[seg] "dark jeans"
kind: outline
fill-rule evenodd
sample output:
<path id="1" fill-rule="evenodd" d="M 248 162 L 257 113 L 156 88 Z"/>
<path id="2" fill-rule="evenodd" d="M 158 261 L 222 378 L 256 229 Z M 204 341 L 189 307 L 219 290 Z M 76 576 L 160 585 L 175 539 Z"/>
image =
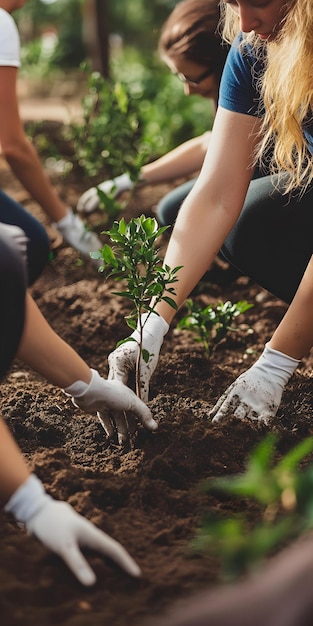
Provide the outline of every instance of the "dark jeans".
<path id="1" fill-rule="evenodd" d="M 12 241 L 4 236 L 0 234 L 0 341 L 0 379 L 6 374 L 15 356 L 21 337 L 24 325 L 25 307 L 26 282 L 26 273 L 24 264 Z"/>
<path id="2" fill-rule="evenodd" d="M 224 259 L 242 274 L 248 276 L 263 287 L 287 303 L 291 303 L 313 251 L 313 186 L 303 195 L 294 193 L 291 197 L 285 195 L 276 188 L 278 181 L 276 177 L 273 181 L 270 176 L 261 176 L 256 172 L 255 178 L 251 181 L 244 205 L 238 220 L 227 238 L 219 254 Z M 178 187 L 164 197 L 158 205 L 157 217 L 161 224 L 173 224 L 182 203 L 196 181 L 192 180 Z"/>
<path id="3" fill-rule="evenodd" d="M 39 222 L 18 203 L 0 189 L 0 222 L 19 226 L 25 233 L 29 240 L 27 249 L 28 265 L 28 284 L 30 285 L 38 278 L 49 259 L 50 247 L 49 239 L 45 229 Z"/>
<path id="4" fill-rule="evenodd" d="M 271 177 L 267 176 L 251 182 L 244 206 L 238 220 L 223 245 L 222 251 L 227 261 L 237 267 L 241 272 L 284 301 L 289 304 L 294 296 L 313 252 L 313 185 L 303 196 L 294 194 L 291 198 L 284 195 L 274 186 Z"/>

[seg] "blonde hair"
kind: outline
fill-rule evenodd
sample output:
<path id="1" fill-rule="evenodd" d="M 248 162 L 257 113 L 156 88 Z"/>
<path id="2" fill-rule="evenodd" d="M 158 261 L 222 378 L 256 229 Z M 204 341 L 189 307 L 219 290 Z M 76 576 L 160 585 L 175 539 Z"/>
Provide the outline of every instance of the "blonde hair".
<path id="1" fill-rule="evenodd" d="M 297 188 L 303 193 L 308 185 L 313 181 L 313 157 L 308 150 L 303 131 L 304 122 L 312 123 L 313 107 L 313 0 L 286 0 L 287 12 L 281 23 L 278 35 L 272 42 L 266 42 L 267 62 L 262 82 L 261 89 L 265 109 L 262 125 L 262 138 L 258 147 L 256 159 L 262 161 L 262 156 L 270 150 L 272 155 L 270 165 L 271 173 L 288 173 L 288 180 L 284 191 L 289 192 Z M 239 31 L 239 18 L 230 7 L 224 5 L 223 14 L 224 21 L 223 36 L 228 42 L 232 41 Z M 244 39 L 255 46 L 259 45 L 257 36 L 251 33 Z"/>

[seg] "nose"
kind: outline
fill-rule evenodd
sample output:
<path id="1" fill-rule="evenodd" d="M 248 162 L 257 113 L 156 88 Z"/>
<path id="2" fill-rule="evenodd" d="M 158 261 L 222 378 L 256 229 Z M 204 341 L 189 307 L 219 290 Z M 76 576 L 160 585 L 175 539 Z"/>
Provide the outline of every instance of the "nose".
<path id="1" fill-rule="evenodd" d="M 259 29 L 261 25 L 261 21 L 258 17 L 256 11 L 254 7 L 248 6 L 243 7 L 241 6 L 239 11 L 240 25 L 241 30 L 247 33 Z"/>

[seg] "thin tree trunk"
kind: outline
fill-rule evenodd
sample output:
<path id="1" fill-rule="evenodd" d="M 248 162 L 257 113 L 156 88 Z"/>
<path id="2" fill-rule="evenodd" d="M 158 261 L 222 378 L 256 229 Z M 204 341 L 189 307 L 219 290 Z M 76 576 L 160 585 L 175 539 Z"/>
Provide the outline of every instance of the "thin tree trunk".
<path id="1" fill-rule="evenodd" d="M 99 71 L 103 77 L 107 78 L 109 75 L 109 42 L 108 17 L 107 4 L 108 0 L 85 0 L 83 7 L 83 35 L 91 68 L 94 71 Z"/>

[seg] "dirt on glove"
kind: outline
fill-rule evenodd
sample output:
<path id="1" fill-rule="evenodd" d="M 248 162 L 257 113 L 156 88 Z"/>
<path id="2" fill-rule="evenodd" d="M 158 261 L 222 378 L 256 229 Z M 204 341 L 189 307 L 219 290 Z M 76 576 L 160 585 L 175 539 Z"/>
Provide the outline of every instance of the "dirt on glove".
<path id="1" fill-rule="evenodd" d="M 212 425 L 207 414 L 227 386 L 257 359 L 286 310 L 286 305 L 242 275 L 226 286 L 201 281 L 192 297 L 204 306 L 212 302 L 246 300 L 255 306 L 236 319 L 237 332 L 230 333 L 218 346 L 209 360 L 191 333 L 176 330 L 175 322 L 164 341 L 158 367 L 151 382 L 150 407 L 160 427 L 154 434 L 140 427 L 128 450 L 108 445 L 100 421 L 76 408 L 64 394 L 16 361 L 0 388 L 0 409 L 15 438 L 33 469 L 54 497 L 67 500 L 81 513 L 124 545 L 142 568 L 141 580 L 132 580 L 115 565 L 97 554 L 88 553 L 88 558 L 97 575 L 97 585 L 83 589 L 59 558 L 50 553 L 33 538 L 27 535 L 1 510 L 0 610 L 2 626 L 44 626 L 55 624 L 70 626 L 138 626 L 150 616 L 157 616 L 174 601 L 217 584 L 220 572 L 219 560 L 209 554 L 194 554 L 189 545 L 205 512 L 214 510 L 227 518 L 244 509 L 252 523 L 259 519 L 260 509 L 256 503 L 208 495 L 199 488 L 205 478 L 235 474 L 244 471 L 249 454 L 268 432 L 268 428 L 230 419 L 224 426 Z M 117 285 L 105 280 L 89 262 L 83 262 L 72 248 L 54 238 L 53 258 L 31 291 L 42 312 L 55 330 L 95 369 L 107 377 L 107 357 L 118 341 L 129 334 L 124 318 L 129 309 L 127 301 L 112 294 Z M 305 358 L 286 388 L 278 414 L 269 427 L 279 434 L 278 456 L 312 433 L 312 357 Z M 126 220 L 141 214 L 154 215 L 156 202 L 172 187 L 161 185 L 138 189 L 124 215 Z M 1 160 L 2 188 L 18 200 L 46 225 L 53 241 L 53 235 L 45 216 L 18 185 Z M 72 207 L 89 184 L 55 179 L 55 186 Z M 100 211 L 87 217 L 89 226 L 100 233 L 107 227 Z"/>

